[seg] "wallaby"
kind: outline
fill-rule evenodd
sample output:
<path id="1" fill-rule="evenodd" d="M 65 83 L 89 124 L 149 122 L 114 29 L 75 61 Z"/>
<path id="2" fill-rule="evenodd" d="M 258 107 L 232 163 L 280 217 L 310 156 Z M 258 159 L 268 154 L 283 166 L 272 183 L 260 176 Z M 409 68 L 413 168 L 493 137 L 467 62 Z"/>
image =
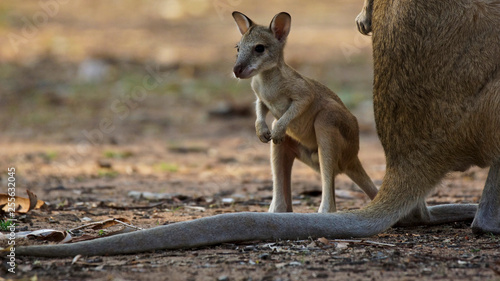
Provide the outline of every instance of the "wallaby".
<path id="1" fill-rule="evenodd" d="M 364 35 L 368 35 L 372 30 L 372 23 L 373 5 L 373 1 L 375 0 L 364 0 L 364 4 L 362 10 L 358 16 L 356 18 L 356 22 L 358 29 L 358 31 Z"/>
<path id="2" fill-rule="evenodd" d="M 431 224 L 468 218 L 475 207 L 452 204 L 441 207 L 426 208 L 425 197 L 449 171 L 463 171 L 474 165 L 482 167 L 491 166 L 488 177 L 472 227 L 475 232 L 487 232 L 500 233 L 500 30 L 500 6 L 496 1 L 483 0 L 401 1 L 365 0 L 365 6 L 358 18 L 358 28 L 364 34 L 372 32 L 374 69 L 375 76 L 373 93 L 375 118 L 378 134 L 386 154 L 387 172 L 379 194 L 372 205 L 378 205 L 377 200 L 388 202 L 384 206 L 407 214 L 399 224 Z M 389 200 L 398 200 L 398 204 L 389 204 Z M 414 205 L 412 212 L 407 213 L 408 207 Z"/>
<path id="3" fill-rule="evenodd" d="M 312 237 L 344 238 L 349 237 L 367 237 L 381 232 L 398 222 L 405 224 L 432 224 L 473 219 L 472 228 L 475 233 L 487 232 L 500 234 L 500 7 L 496 1 L 482 0 L 374 0 L 371 25 L 373 45 L 374 77 L 374 109 L 377 131 L 386 154 L 387 164 L 386 174 L 377 196 L 364 209 L 324 214 L 298 213 L 247 213 L 224 214 L 74 244 L 20 247 L 16 248 L 16 255 L 59 256 L 119 254 L 210 245 L 233 241 L 284 239 L 305 239 Z M 454 204 L 425 207 L 425 197 L 449 171 L 465 169 L 472 165 L 491 166 L 479 204 Z"/>
<path id="4" fill-rule="evenodd" d="M 271 161 L 273 177 L 273 196 L 269 212 L 292 212 L 291 181 L 291 172 L 294 159 L 298 159 L 320 173 L 322 181 L 322 199 L 318 212 L 336 212 L 334 182 L 337 173 L 345 173 L 364 190 L 372 200 L 378 192 L 358 160 L 359 141 L 359 131 L 356 118 L 350 113 L 336 94 L 320 83 L 301 75 L 285 63 L 283 51 L 291 26 L 291 16 L 284 12 L 277 14 L 272 20 L 269 27 L 254 24 L 252 20 L 240 12 L 233 12 L 233 16 L 242 35 L 241 41 L 237 44 L 238 52 L 237 60 L 234 69 L 234 75 L 240 79 L 252 78 L 251 84 L 256 96 L 256 134 L 263 143 L 271 141 Z M 270 112 L 275 118 L 271 132 L 266 123 L 266 116 Z"/>

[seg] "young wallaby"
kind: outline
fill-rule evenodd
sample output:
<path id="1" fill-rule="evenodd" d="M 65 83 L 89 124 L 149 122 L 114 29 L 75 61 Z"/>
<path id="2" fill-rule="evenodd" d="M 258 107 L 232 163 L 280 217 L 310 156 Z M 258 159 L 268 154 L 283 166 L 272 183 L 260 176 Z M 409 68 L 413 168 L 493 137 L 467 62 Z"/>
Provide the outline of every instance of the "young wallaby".
<path id="1" fill-rule="evenodd" d="M 398 222 L 406 224 L 433 224 L 474 219 L 472 226 L 474 233 L 488 232 L 500 234 L 500 43 L 500 6 L 493 1 L 479 0 L 369 0 L 373 5 L 372 19 L 374 74 L 374 108 L 378 134 L 386 154 L 387 164 L 386 174 L 378 195 L 364 209 L 328 214 L 290 213 L 254 213 L 250 212 L 225 214 L 77 243 L 45 246 L 16 247 L 16 255 L 59 256 L 124 254 L 162 249 L 188 248 L 239 241 L 289 239 L 367 237 L 377 234 Z M 427 207 L 424 198 L 449 171 L 466 169 L 470 165 L 491 166 L 479 204 L 449 204 Z"/>
<path id="2" fill-rule="evenodd" d="M 321 174 L 322 186 L 322 199 L 318 212 L 336 212 L 334 184 L 336 174 L 345 173 L 373 200 L 378 191 L 363 168 L 358 158 L 359 142 L 359 132 L 356 118 L 350 113 L 337 95 L 325 86 L 315 80 L 304 77 L 285 63 L 283 51 L 291 26 L 291 16 L 284 12 L 277 14 L 272 20 L 269 27 L 254 24 L 252 20 L 240 12 L 232 12 L 239 30 L 243 36 L 237 46 L 238 54 L 233 74 L 240 79 L 252 78 L 251 86 L 256 96 L 256 113 L 257 117 L 255 125 L 257 135 L 262 142 L 266 143 L 272 140 L 271 149 L 271 161 L 273 177 L 273 198 L 268 212 L 292 212 L 291 181 L 291 171 L 295 157 Z M 265 119 L 268 111 L 276 118 L 270 131 Z"/>

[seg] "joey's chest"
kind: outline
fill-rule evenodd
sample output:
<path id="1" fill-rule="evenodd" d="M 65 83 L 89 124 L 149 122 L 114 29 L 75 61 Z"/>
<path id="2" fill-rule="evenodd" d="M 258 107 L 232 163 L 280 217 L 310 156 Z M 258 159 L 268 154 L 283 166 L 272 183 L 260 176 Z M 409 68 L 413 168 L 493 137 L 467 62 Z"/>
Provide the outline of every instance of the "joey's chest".
<path id="1" fill-rule="evenodd" d="M 273 115 L 276 118 L 280 118 L 286 111 L 290 107 L 291 101 L 290 97 L 286 94 L 286 90 L 283 89 L 283 87 L 267 85 L 257 80 L 252 80 L 252 88 L 255 94 L 260 101 L 263 102 Z"/>

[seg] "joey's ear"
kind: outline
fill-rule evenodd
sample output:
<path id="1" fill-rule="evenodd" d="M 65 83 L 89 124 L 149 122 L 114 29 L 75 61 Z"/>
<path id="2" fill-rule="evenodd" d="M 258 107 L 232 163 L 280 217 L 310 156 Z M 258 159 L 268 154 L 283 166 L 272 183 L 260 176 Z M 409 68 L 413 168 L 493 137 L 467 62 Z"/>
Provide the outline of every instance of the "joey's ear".
<path id="1" fill-rule="evenodd" d="M 291 25 L 291 17 L 288 13 L 284 12 L 281 12 L 274 17 L 270 24 L 270 29 L 274 35 L 277 40 L 281 41 L 285 41 L 290 31 Z"/>
<path id="2" fill-rule="evenodd" d="M 239 30 L 242 35 L 246 33 L 250 27 L 254 25 L 254 24 L 247 16 L 242 13 L 235 11 L 232 14 L 233 17 L 237 25 Z"/>

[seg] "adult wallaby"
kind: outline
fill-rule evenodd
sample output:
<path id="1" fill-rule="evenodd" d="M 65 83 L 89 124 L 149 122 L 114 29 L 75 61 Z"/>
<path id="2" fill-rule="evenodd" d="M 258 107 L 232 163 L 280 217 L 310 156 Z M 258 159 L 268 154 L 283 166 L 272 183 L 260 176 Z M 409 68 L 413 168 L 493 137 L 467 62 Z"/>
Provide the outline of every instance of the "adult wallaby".
<path id="1" fill-rule="evenodd" d="M 362 10 L 358 16 L 356 18 L 356 22 L 358 29 L 359 32 L 365 35 L 368 35 L 372 30 L 372 23 L 373 5 L 373 1 L 375 0 L 364 0 L 364 4 Z"/>
<path id="2" fill-rule="evenodd" d="M 158 227 L 146 230 L 73 244 L 16 248 L 16 255 L 63 256 L 116 254 L 217 244 L 222 242 L 273 239 L 292 239 L 324 236 L 332 238 L 365 237 L 377 234 L 398 222 L 409 224 L 433 224 L 474 218 L 472 227 L 475 232 L 500 233 L 500 6 L 497 1 L 481 0 L 374 0 L 372 21 L 374 68 L 374 105 L 377 130 L 386 154 L 387 162 L 386 174 L 378 194 L 364 209 L 326 214 L 272 213 L 246 213 L 226 214 Z M 479 205 L 454 204 L 425 207 L 425 197 L 449 171 L 465 169 L 472 165 L 491 167 Z"/>
<path id="3" fill-rule="evenodd" d="M 291 171 L 295 157 L 322 174 L 322 198 L 318 213 L 336 212 L 334 182 L 337 173 L 345 173 L 364 190 L 372 200 L 377 193 L 377 189 L 362 167 L 357 155 L 359 150 L 359 132 L 356 118 L 350 113 L 336 94 L 317 81 L 304 77 L 286 64 L 284 60 L 283 51 L 291 26 L 291 16 L 284 12 L 277 14 L 272 20 L 269 27 L 254 24 L 252 20 L 240 12 L 233 12 L 233 16 L 242 35 L 241 41 L 237 45 L 238 55 L 234 70 L 235 77 L 244 79 L 252 77 L 252 88 L 257 96 L 256 107 L 257 118 L 255 125 L 257 135 L 262 142 L 266 143 L 272 140 L 271 149 L 271 160 L 273 176 L 273 196 L 269 212 L 292 212 L 291 181 Z M 269 111 L 275 118 L 271 132 L 266 123 L 266 116 Z"/>
<path id="4" fill-rule="evenodd" d="M 447 220 L 447 213 L 452 217 L 468 217 L 468 211 L 460 205 L 450 205 L 430 211 L 426 208 L 424 198 L 449 171 L 463 171 L 474 165 L 482 167 L 491 166 L 479 207 L 472 226 L 474 231 L 500 233 L 500 29 L 500 4 L 496 1 L 483 0 L 401 1 L 365 0 L 365 6 L 357 19 L 359 30 L 363 33 L 373 32 L 374 86 L 374 110 L 378 134 L 386 154 L 387 172 L 378 199 L 389 203 L 390 199 L 404 198 L 403 203 L 417 205 L 403 224 L 418 222 L 429 224 Z"/>

